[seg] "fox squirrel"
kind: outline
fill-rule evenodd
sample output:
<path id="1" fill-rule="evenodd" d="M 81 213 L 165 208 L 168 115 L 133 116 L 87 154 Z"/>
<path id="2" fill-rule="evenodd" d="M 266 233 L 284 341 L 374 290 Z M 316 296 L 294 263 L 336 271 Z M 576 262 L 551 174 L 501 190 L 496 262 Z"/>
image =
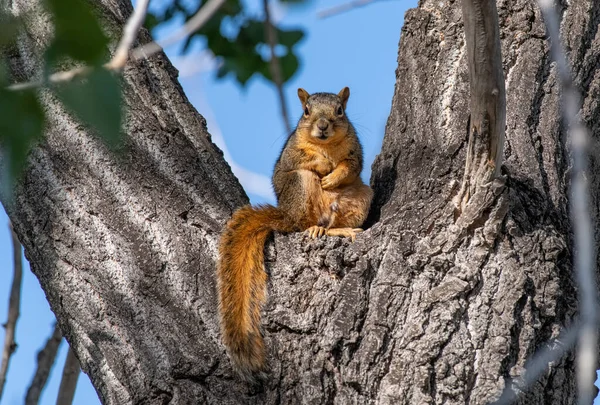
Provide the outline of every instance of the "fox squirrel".
<path id="1" fill-rule="evenodd" d="M 295 130 L 289 137 L 276 163 L 272 180 L 279 207 L 265 205 L 256 207 L 246 206 L 236 211 L 226 226 L 221 237 L 219 249 L 220 257 L 217 270 L 220 320 L 223 339 L 235 368 L 244 379 L 252 381 L 266 376 L 265 351 L 260 322 L 261 310 L 266 298 L 267 275 L 264 269 L 264 244 L 272 231 L 285 232 L 306 231 L 312 239 L 324 235 L 350 237 L 353 241 L 368 213 L 373 193 L 371 189 L 363 183 L 359 175 L 362 169 L 362 148 L 353 126 L 347 118 L 345 111 L 350 92 L 346 86 L 338 94 L 326 93 L 310 94 L 301 88 L 297 91 L 304 110 Z"/>

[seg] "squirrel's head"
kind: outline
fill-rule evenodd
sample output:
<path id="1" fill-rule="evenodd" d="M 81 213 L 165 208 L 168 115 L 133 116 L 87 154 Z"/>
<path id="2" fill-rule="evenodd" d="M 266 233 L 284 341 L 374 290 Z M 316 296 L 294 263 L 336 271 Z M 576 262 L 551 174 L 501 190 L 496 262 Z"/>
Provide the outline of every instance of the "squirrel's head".
<path id="1" fill-rule="evenodd" d="M 345 114 L 345 110 L 350 93 L 349 87 L 344 87 L 337 95 L 332 93 L 315 93 L 311 95 L 305 90 L 301 88 L 298 89 L 298 95 L 303 107 L 303 115 L 299 121 L 296 131 L 300 136 L 305 136 L 317 142 L 325 142 L 335 138 L 340 138 L 347 134 L 350 124 Z"/>

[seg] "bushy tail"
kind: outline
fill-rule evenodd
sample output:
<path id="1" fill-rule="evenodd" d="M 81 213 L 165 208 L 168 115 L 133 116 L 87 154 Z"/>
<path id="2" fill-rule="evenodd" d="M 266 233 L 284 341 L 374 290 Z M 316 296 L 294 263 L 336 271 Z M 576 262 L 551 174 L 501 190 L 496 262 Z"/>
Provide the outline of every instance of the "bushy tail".
<path id="1" fill-rule="evenodd" d="M 264 245 L 271 231 L 292 232 L 282 211 L 275 207 L 267 205 L 255 208 L 247 205 L 235 212 L 225 228 L 221 237 L 219 249 L 220 256 L 217 272 L 220 316 L 222 336 L 234 366 L 243 378 L 250 381 L 264 377 L 266 369 L 265 352 L 260 323 L 261 310 L 266 298 L 266 287 L 267 277 L 264 267 Z"/>

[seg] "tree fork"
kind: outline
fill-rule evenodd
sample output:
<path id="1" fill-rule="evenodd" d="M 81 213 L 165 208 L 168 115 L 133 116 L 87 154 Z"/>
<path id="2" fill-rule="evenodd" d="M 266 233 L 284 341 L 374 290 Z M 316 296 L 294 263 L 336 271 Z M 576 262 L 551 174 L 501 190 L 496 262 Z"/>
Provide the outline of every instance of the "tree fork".
<path id="1" fill-rule="evenodd" d="M 564 176 L 567 170 L 555 80 L 547 67 L 543 23 L 531 1 L 507 0 L 498 3 L 507 67 L 507 141 L 505 166 L 509 188 L 494 180 L 472 193 L 458 219 L 453 218 L 453 198 L 464 176 L 469 96 L 460 8 L 457 1 L 421 0 L 420 7 L 407 12 L 400 45 L 394 97 L 382 149 L 373 166 L 374 224 L 352 243 L 336 237 L 307 242 L 301 235 L 277 235 L 267 249 L 267 266 L 270 270 L 269 299 L 263 316 L 272 374 L 264 389 L 258 392 L 235 378 L 220 340 L 214 290 L 214 268 L 219 231 L 234 209 L 249 202 L 206 131 L 204 120 L 190 105 L 176 80 L 176 73 L 162 53 L 126 66 L 123 73 L 125 98 L 129 110 L 126 125 L 128 149 L 126 159 L 116 159 L 52 99 L 43 98 L 50 112 L 46 138 L 30 155 L 29 166 L 7 210 L 63 332 L 105 404 L 207 403 L 212 404 L 264 403 L 487 404 L 497 400 L 504 390 L 519 390 L 510 382 L 521 375 L 531 354 L 543 342 L 557 338 L 575 314 Z M 562 26 L 569 32 L 568 47 L 586 62 L 599 51 L 600 44 L 587 40 L 597 26 L 600 4 L 594 0 L 579 0 L 565 6 Z M 529 404 L 570 404 L 575 392 L 573 360 L 568 356 L 553 364 L 522 400 Z M 33 0 L 12 0 L 13 13 L 33 9 L 27 36 L 23 36 L 10 66 L 26 80 L 40 64 L 36 53 L 51 34 L 46 19 L 38 14 Z M 590 87 L 583 104 L 589 121 L 597 115 L 600 80 L 591 80 L 594 69 L 574 69 Z M 131 11 L 131 2 L 101 0 L 95 9 L 124 24 Z M 590 174 L 595 192 L 600 188 L 600 179 Z M 142 30 L 139 42 L 151 40 Z"/>

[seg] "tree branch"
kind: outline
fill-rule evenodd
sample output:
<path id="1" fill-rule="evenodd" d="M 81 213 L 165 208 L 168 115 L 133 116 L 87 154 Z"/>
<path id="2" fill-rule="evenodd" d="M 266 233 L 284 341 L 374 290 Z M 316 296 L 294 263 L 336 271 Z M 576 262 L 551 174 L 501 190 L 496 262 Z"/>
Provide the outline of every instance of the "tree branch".
<path id="1" fill-rule="evenodd" d="M 319 11 L 317 14 L 317 18 L 326 18 L 330 17 L 358 8 L 366 6 L 381 0 L 356 0 L 346 3 Z"/>
<path id="2" fill-rule="evenodd" d="M 158 42 L 151 42 L 135 49 L 131 53 L 130 60 L 137 61 L 146 58 L 160 51 L 165 47 L 172 44 L 198 30 L 209 20 L 220 7 L 224 4 L 225 0 L 209 0 L 183 27 L 162 41 Z M 116 52 L 111 61 L 104 65 L 104 68 L 113 71 L 121 70 L 127 61 L 128 50 L 135 39 L 135 35 L 132 33 L 134 29 L 136 34 L 141 25 L 146 14 L 148 0 L 140 0 L 140 10 L 135 10 L 128 20 L 124 33 Z M 52 84 L 56 84 L 72 80 L 77 77 L 84 76 L 91 72 L 93 68 L 86 66 L 82 66 L 67 71 L 57 72 L 50 75 L 47 79 L 15 84 L 8 87 L 9 90 L 16 91 L 40 87 L 47 83 Z"/>
<path id="3" fill-rule="evenodd" d="M 135 49 L 132 54 L 132 59 L 136 61 L 147 57 L 178 41 L 187 37 L 191 34 L 203 27 L 225 2 L 225 0 L 209 0 L 183 27 L 163 40 L 156 42 L 152 42 Z"/>
<path id="4" fill-rule="evenodd" d="M 465 170 L 462 187 L 455 201 L 461 212 L 479 185 L 484 184 L 499 176 L 502 161 L 506 114 L 505 82 L 503 72 L 497 10 L 495 0 L 462 0 L 462 10 L 469 67 L 470 96 L 470 116 L 469 137 Z"/>
<path id="5" fill-rule="evenodd" d="M 16 324 L 19 316 L 22 276 L 22 268 L 21 245 L 11 225 L 10 228 L 13 250 L 13 280 L 10 295 L 9 302 L 8 319 L 5 325 L 5 334 L 4 345 L 2 355 L 2 361 L 0 367 L 0 399 L 1 399 L 6 380 L 10 359 L 17 346 L 15 342 L 15 334 Z"/>
<path id="6" fill-rule="evenodd" d="M 48 339 L 43 349 L 38 352 L 37 359 L 37 368 L 31 383 L 28 389 L 25 400 L 25 405 L 34 405 L 38 404 L 41 393 L 46 383 L 55 360 L 62 339 L 62 335 L 58 324 L 56 324 L 52 334 Z"/>
<path id="7" fill-rule="evenodd" d="M 66 359 L 63 370 L 61 381 L 57 398 L 56 405 L 71 405 L 73 401 L 74 396 L 80 371 L 80 367 L 79 362 L 72 349 L 69 347 L 68 353 Z"/>
<path id="8" fill-rule="evenodd" d="M 273 25 L 270 17 L 270 13 L 268 5 L 268 0 L 263 0 L 263 7 L 265 15 L 265 36 L 270 49 L 269 69 L 278 94 L 280 105 L 282 120 L 284 121 L 284 125 L 288 134 L 292 131 L 287 111 L 287 106 L 283 88 L 283 80 L 280 62 L 275 52 L 275 47 L 277 43 L 277 33 Z"/>
<path id="9" fill-rule="evenodd" d="M 128 59 L 129 50 L 131 49 L 136 38 L 140 28 L 143 24 L 146 17 L 149 0 L 137 0 L 133 13 L 128 20 L 124 30 L 123 35 L 112 59 L 106 66 L 107 69 L 112 70 L 122 69 L 125 65 Z"/>
<path id="10" fill-rule="evenodd" d="M 597 328 L 598 324 L 596 314 L 597 300 L 594 232 L 595 226 L 590 214 L 589 193 L 589 186 L 586 174 L 588 170 L 588 153 L 589 137 L 587 129 L 578 117 L 581 106 L 581 97 L 573 82 L 567 58 L 560 41 L 560 27 L 552 0 L 538 0 L 543 16 L 551 45 L 551 52 L 556 63 L 557 74 L 563 91 L 562 113 L 570 134 L 572 161 L 570 201 L 571 220 L 574 234 L 574 265 L 577 277 L 581 323 L 578 346 L 577 359 L 578 404 L 591 404 L 594 396 L 594 386 L 597 364 Z"/>
<path id="11" fill-rule="evenodd" d="M 14 91 L 18 91 L 42 87 L 45 83 L 54 84 L 71 81 L 77 77 L 86 75 L 93 70 L 87 66 L 82 66 L 66 71 L 57 72 L 52 74 L 47 78 L 46 83 L 44 80 L 39 80 L 28 82 L 18 83 L 8 86 L 8 90 Z"/>

